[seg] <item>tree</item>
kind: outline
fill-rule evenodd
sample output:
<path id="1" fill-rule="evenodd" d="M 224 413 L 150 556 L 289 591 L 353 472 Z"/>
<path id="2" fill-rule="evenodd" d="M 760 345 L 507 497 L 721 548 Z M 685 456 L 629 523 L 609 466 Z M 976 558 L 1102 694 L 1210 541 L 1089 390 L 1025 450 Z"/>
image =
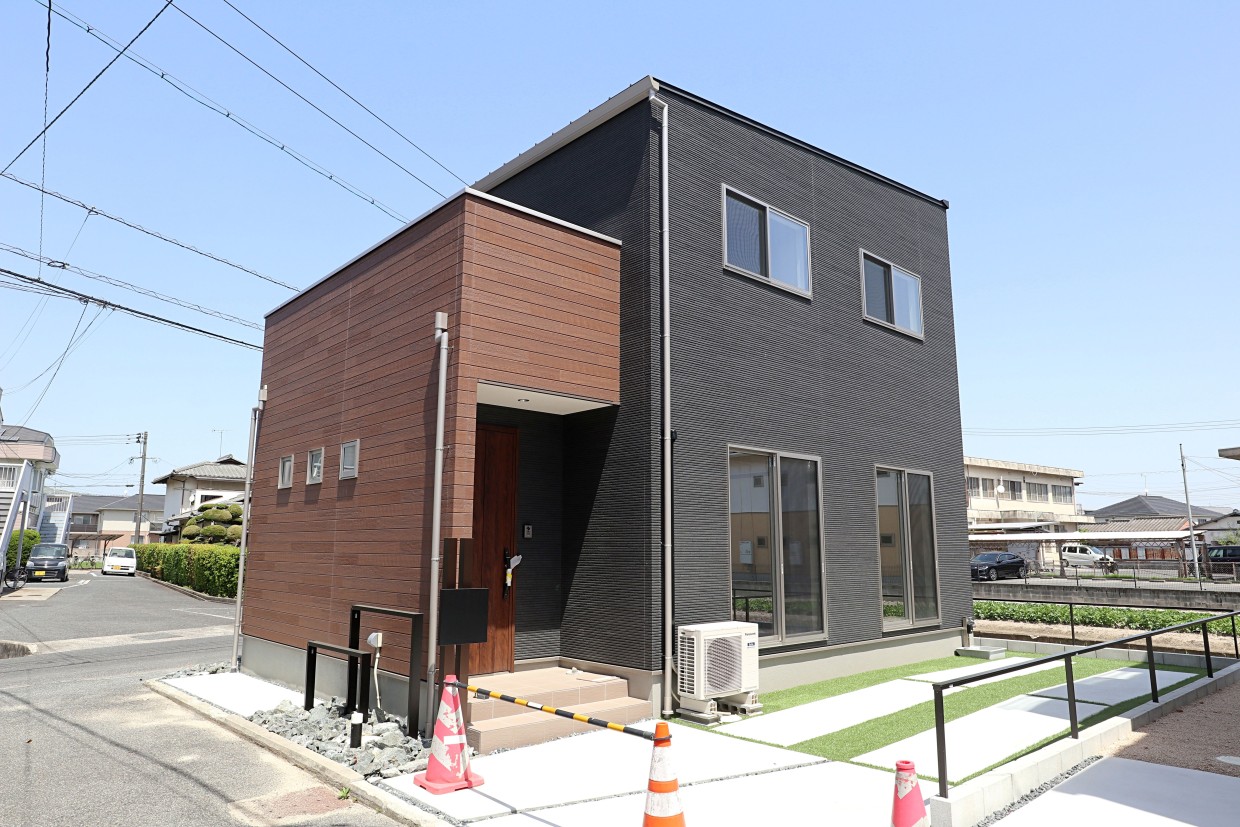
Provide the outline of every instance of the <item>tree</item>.
<path id="1" fill-rule="evenodd" d="M 1232 531 L 1216 540 L 1216 541 L 1210 545 L 1240 545 L 1240 531 Z"/>
<path id="2" fill-rule="evenodd" d="M 32 529 L 26 529 L 23 535 L 19 538 L 18 532 L 14 532 L 10 538 L 7 553 L 6 569 L 16 565 L 16 561 L 19 539 L 21 539 L 22 559 L 27 560 L 31 548 L 42 540 L 39 531 Z"/>

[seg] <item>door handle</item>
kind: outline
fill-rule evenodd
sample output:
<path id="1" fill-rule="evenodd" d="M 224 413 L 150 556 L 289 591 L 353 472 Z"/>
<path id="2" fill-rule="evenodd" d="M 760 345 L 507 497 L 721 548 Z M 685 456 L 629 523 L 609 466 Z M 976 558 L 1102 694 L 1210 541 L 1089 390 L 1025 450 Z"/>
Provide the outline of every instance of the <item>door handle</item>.
<path id="1" fill-rule="evenodd" d="M 503 551 L 504 581 L 502 593 L 503 599 L 507 600 L 512 582 L 512 577 L 511 556 L 508 548 L 506 546 Z"/>

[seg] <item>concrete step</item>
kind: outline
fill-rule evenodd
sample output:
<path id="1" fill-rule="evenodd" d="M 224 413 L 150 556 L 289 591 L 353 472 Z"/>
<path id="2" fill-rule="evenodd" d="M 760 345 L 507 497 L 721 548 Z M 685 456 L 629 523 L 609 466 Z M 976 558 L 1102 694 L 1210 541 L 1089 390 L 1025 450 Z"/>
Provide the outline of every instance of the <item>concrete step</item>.
<path id="1" fill-rule="evenodd" d="M 553 707 L 575 709 L 579 705 L 628 697 L 628 682 L 624 678 L 580 673 L 578 676 L 548 675 L 525 679 L 522 686 L 505 686 L 505 679 L 489 681 L 484 677 L 477 678 L 477 686 Z M 501 717 L 524 714 L 528 712 L 527 708 L 506 701 L 470 696 L 466 710 L 466 721 L 471 723 Z M 520 672 L 507 678 L 523 678 Z"/>
<path id="2" fill-rule="evenodd" d="M 527 710 L 523 707 L 508 704 L 522 711 L 517 714 L 503 715 L 475 722 L 467 727 L 467 742 L 481 755 L 500 749 L 508 749 L 541 743 L 575 733 L 589 731 L 597 727 L 546 713 Z M 618 723 L 633 723 L 652 716 L 650 702 L 628 697 L 579 704 L 568 708 L 573 712 Z"/>

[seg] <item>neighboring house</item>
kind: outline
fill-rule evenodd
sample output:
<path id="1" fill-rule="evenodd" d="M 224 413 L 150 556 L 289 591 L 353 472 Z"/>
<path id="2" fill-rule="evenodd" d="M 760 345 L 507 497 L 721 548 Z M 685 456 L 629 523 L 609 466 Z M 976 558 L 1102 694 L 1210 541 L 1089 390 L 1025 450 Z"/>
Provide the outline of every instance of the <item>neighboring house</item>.
<path id="1" fill-rule="evenodd" d="M 114 496 L 74 494 L 68 536 L 74 556 L 101 555 L 107 548 L 132 546 L 139 498 L 136 494 L 118 498 Z M 139 531 L 141 543 L 159 542 L 163 526 L 164 495 L 145 494 L 143 498 L 141 527 Z"/>
<path id="2" fill-rule="evenodd" d="M 165 541 L 176 541 L 181 524 L 187 516 L 191 516 L 201 504 L 210 501 L 233 498 L 238 502 L 243 498 L 246 474 L 246 464 L 229 454 L 214 460 L 208 460 L 181 467 L 153 480 L 152 484 L 165 485 L 163 524 Z"/>
<path id="3" fill-rule="evenodd" d="M 1099 522 L 1110 522 L 1120 519 L 1164 517 L 1188 517 L 1189 506 L 1183 502 L 1160 496 L 1140 495 L 1088 512 Z M 1195 524 L 1207 519 L 1213 519 L 1223 516 L 1223 512 L 1197 506 L 1191 508 Z"/>
<path id="4" fill-rule="evenodd" d="M 1240 534 L 1240 510 L 1233 510 L 1229 513 L 1197 524 L 1197 529 L 1203 532 L 1206 543 L 1211 544 L 1219 543 L 1229 536 Z M 1196 508 L 1193 515 L 1196 516 Z"/>
<path id="5" fill-rule="evenodd" d="M 181 531 L 190 518 L 200 513 L 199 508 L 190 508 L 166 518 L 161 535 L 161 542 L 168 543 L 181 543 Z M 243 492 L 227 497 L 212 498 L 204 500 L 214 506 L 226 507 L 230 505 L 237 504 L 245 508 L 245 496 Z"/>
<path id="6" fill-rule="evenodd" d="M 489 641 L 469 648 L 469 675 L 557 664 L 623 677 L 650 712 L 668 706 L 672 631 L 662 620 L 670 605 L 673 625 L 751 618 L 760 624 L 762 690 L 953 652 L 971 607 L 946 203 L 667 84 L 648 77 L 403 228 L 267 315 L 262 381 L 268 394 L 259 429 L 244 603 L 244 669 L 298 682 L 308 638 L 339 642 L 355 601 L 425 611 L 429 585 L 438 349 L 434 329 L 436 311 L 448 313 L 443 525 L 447 581 L 464 557 L 462 582 L 491 588 Z M 400 672 L 410 645 L 401 625 L 392 623 L 384 668 Z M 521 554 L 511 590 L 504 589 L 505 559 Z"/>
<path id="7" fill-rule="evenodd" d="M 7 547 L 10 537 L 22 527 L 38 530 L 43 522 L 45 507 L 45 479 L 58 469 L 60 458 L 53 438 L 47 433 L 30 428 L 4 423 L 3 413 L 0 409 L 0 556 Z M 4 561 L 0 558 L 0 569 L 4 568 Z"/>
<path id="8" fill-rule="evenodd" d="M 1075 487 L 1084 475 L 1080 470 L 965 456 L 968 531 L 1026 531 L 1035 529 L 1050 531 L 1071 531 L 1081 524 L 1094 523 L 1094 518 L 1087 516 L 1075 500 Z"/>

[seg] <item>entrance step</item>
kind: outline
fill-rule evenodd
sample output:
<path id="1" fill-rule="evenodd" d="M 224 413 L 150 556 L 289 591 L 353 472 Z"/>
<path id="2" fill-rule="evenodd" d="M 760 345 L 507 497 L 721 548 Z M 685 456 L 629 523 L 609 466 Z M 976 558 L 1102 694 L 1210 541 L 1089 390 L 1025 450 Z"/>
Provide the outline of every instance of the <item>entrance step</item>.
<path id="1" fill-rule="evenodd" d="M 500 715 L 486 720 L 477 720 L 467 727 L 467 742 L 480 754 L 541 743 L 572 734 L 597 729 L 593 726 L 543 712 L 528 710 L 521 706 L 505 704 L 519 710 L 517 714 Z M 650 702 L 628 697 L 624 697 L 563 707 L 576 713 L 624 724 L 633 723 L 651 717 Z"/>

